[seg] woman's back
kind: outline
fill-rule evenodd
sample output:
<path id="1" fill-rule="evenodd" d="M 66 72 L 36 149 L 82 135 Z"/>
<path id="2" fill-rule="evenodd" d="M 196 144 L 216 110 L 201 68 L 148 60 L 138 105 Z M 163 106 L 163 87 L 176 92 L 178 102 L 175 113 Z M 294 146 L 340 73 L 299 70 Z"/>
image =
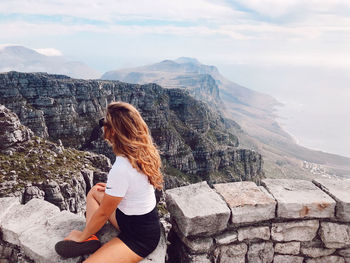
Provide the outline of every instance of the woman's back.
<path id="1" fill-rule="evenodd" d="M 154 188 L 149 182 L 148 178 L 145 174 L 141 173 L 134 168 L 132 166 L 127 157 L 117 156 L 112 168 L 109 173 L 105 193 L 112 196 L 118 196 L 123 198 L 118 207 L 124 214 L 129 215 L 140 215 L 145 214 L 151 211 L 156 205 L 156 201 L 154 192 Z"/>

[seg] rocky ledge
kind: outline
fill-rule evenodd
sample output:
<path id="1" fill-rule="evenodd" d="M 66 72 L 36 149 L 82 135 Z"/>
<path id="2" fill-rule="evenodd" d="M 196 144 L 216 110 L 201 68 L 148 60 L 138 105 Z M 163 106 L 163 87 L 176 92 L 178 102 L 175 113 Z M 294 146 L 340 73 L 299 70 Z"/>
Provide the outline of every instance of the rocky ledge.
<path id="1" fill-rule="evenodd" d="M 198 262 L 205 263 L 217 262 L 222 263 L 271 263 L 350 263 L 350 180 L 316 179 L 312 182 L 301 180 L 277 179 L 267 179 L 262 181 L 263 186 L 258 186 L 252 182 L 237 182 L 225 184 L 215 184 L 213 190 L 204 182 L 178 188 L 166 190 L 166 200 L 173 227 L 169 235 L 171 245 L 168 250 L 171 262 L 184 263 Z"/>
<path id="2" fill-rule="evenodd" d="M 275 179 L 265 179 L 261 187 L 252 182 L 238 182 L 223 184 L 215 184 L 213 189 L 205 182 L 166 190 L 166 200 L 172 225 L 170 232 L 168 230 L 169 225 L 163 221 L 164 230 L 158 248 L 143 262 L 194 263 L 306 263 L 350 263 L 350 219 L 349 215 L 350 201 L 350 180 L 316 179 L 312 182 L 301 180 Z M 54 244 L 74 229 L 83 229 L 85 218 L 66 211 L 61 211 L 55 206 L 43 200 L 34 198 L 24 205 L 20 204 L 17 197 L 0 198 L 0 262 L 24 262 L 82 262 L 84 257 L 67 260 L 61 258 L 54 252 Z M 97 235 L 105 242 L 118 234 L 108 223 Z"/>
<path id="3" fill-rule="evenodd" d="M 89 256 L 82 256 L 77 258 L 67 259 L 62 258 L 55 252 L 54 247 L 56 243 L 64 238 L 72 229 L 82 230 L 85 225 L 85 218 L 66 211 L 60 211 L 57 207 L 50 203 L 43 200 L 34 198 L 24 205 L 21 205 L 18 198 L 12 197 L 0 198 L 0 228 L 1 232 L 0 245 L 0 263 L 15 263 L 19 262 L 24 263 L 57 263 L 61 262 L 74 263 L 80 263 Z M 156 250 L 141 262 L 165 263 L 166 247 L 164 231 L 163 229 L 161 239 Z M 106 224 L 97 234 L 103 244 L 119 234 L 111 224 Z"/>

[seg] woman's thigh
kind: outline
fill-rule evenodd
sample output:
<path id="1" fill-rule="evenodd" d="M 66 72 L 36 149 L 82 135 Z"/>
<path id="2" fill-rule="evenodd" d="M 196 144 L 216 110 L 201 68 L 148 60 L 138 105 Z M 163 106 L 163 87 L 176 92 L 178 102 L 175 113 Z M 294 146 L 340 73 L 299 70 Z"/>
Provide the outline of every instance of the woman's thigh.
<path id="1" fill-rule="evenodd" d="M 141 261 L 143 258 L 138 255 L 134 252 L 128 247 L 118 238 L 114 238 L 104 245 L 88 258 L 84 263 L 135 263 Z"/>
<path id="2" fill-rule="evenodd" d="M 92 192 L 92 194 L 96 201 L 97 201 L 100 205 L 104 196 L 104 192 L 98 191 L 96 191 L 96 190 Z M 109 220 L 112 225 L 119 230 L 119 226 L 116 219 L 116 213 L 114 210 L 113 213 L 110 215 Z"/>

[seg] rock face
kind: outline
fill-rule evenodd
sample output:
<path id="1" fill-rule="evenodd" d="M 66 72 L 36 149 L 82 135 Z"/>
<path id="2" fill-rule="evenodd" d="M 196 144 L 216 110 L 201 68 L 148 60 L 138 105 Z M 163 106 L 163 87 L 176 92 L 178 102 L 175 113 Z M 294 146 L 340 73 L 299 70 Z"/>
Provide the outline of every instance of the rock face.
<path id="1" fill-rule="evenodd" d="M 89 150 L 104 154 L 112 159 L 114 156 L 111 150 L 101 139 L 101 130 L 97 126 L 98 119 L 104 115 L 105 109 L 109 102 L 119 100 L 129 102 L 139 109 L 150 129 L 153 137 L 161 153 L 165 168 L 167 188 L 186 183 L 206 180 L 212 183 L 247 180 L 259 181 L 263 175 L 261 155 L 253 151 L 244 149 L 237 149 L 238 141 L 236 135 L 226 132 L 233 122 L 226 121 L 219 114 L 212 111 L 205 104 L 194 99 L 187 92 L 180 89 L 164 89 L 155 84 L 141 85 L 128 84 L 115 81 L 92 81 L 76 80 L 60 75 L 51 75 L 40 73 L 35 74 L 11 72 L 0 74 L 0 103 L 15 112 L 23 124 L 28 126 L 37 136 L 48 138 L 55 141 L 60 139 L 65 147 L 73 147 L 83 150 Z"/>
<path id="2" fill-rule="evenodd" d="M 0 197 L 9 196 L 16 196 L 20 197 L 21 202 L 25 203 L 34 198 L 44 199 L 54 204 L 62 210 L 66 210 L 83 215 L 85 208 L 86 194 L 95 182 L 95 180 L 101 179 L 102 175 L 106 175 L 111 166 L 109 159 L 105 156 L 87 152 L 83 152 L 68 148 L 64 148 L 62 144 L 56 144 L 44 139 L 35 136 L 31 130 L 21 124 L 16 114 L 15 114 L 0 104 L 0 122 L 1 126 L 0 137 Z"/>
<path id="3" fill-rule="evenodd" d="M 0 128 L 1 126 L 0 135 L 0 149 L 5 150 L 10 147 L 16 144 L 16 143 L 20 143 L 28 141 L 34 135 L 31 131 L 21 124 L 16 114 L 15 114 L 2 105 L 0 105 Z"/>
<path id="4" fill-rule="evenodd" d="M 82 230 L 85 225 L 85 218 L 79 216 L 75 214 L 65 211 L 60 212 L 58 208 L 50 203 L 39 199 L 33 199 L 24 205 L 20 204 L 18 198 L 11 197 L 7 198 L 0 198 L 0 228 L 2 235 L 0 242 L 0 262 L 18 262 L 18 257 L 24 257 L 24 261 L 19 262 L 52 263 L 57 263 L 61 262 L 74 263 L 82 262 L 88 256 L 83 256 L 78 258 L 66 259 L 61 258 L 54 250 L 55 244 L 69 234 L 72 229 Z M 162 231 L 161 239 L 156 250 L 141 262 L 145 262 L 165 263 L 166 247 L 164 231 Z M 117 236 L 118 232 L 111 225 L 107 224 L 96 234 L 104 244 L 112 238 Z M 9 261 L 1 261 L 6 259 Z"/>
<path id="5" fill-rule="evenodd" d="M 273 203 L 273 208 L 285 205 L 290 201 L 283 192 L 288 190 L 295 194 L 296 190 L 303 191 L 309 188 L 312 192 L 309 202 L 316 200 L 329 200 L 324 196 L 329 196 L 315 185 L 308 181 L 302 182 L 298 180 L 287 180 L 283 182 L 284 190 L 276 191 L 273 186 L 281 186 L 280 179 L 271 180 L 265 185 L 271 194 L 250 182 L 220 184 L 214 185 L 216 192 L 201 183 L 192 187 L 186 186 L 165 191 L 167 196 L 166 201 L 170 209 L 170 216 L 173 223 L 173 228 L 169 235 L 176 236 L 171 241 L 169 258 L 178 263 L 201 262 L 242 262 L 246 263 L 269 262 L 279 263 L 328 262 L 348 262 L 350 257 L 350 223 L 338 220 L 335 216 L 335 211 L 327 217 L 323 215 L 318 218 L 311 218 L 300 217 L 291 219 L 282 214 L 277 213 L 273 210 L 273 217 L 251 216 L 261 209 L 255 207 L 267 200 L 275 199 L 277 203 Z M 229 223 L 224 229 L 216 227 L 220 218 L 210 222 L 204 215 L 213 218 L 213 215 L 219 215 L 222 210 L 221 201 L 216 204 L 219 196 L 223 199 L 229 208 L 242 206 L 240 210 L 230 209 L 230 217 L 236 217 L 235 213 L 243 217 L 240 212 L 245 210 L 249 219 L 236 224 Z M 336 195 L 338 187 L 327 190 L 330 195 Z M 334 184 L 346 185 L 349 180 L 338 180 Z M 207 191 L 209 200 L 201 196 Z M 195 231 L 195 226 L 202 230 L 197 233 Z M 296 196 L 296 204 L 302 199 Z M 202 192 L 197 190 L 202 187 Z M 242 208 L 247 205 L 247 210 Z"/>

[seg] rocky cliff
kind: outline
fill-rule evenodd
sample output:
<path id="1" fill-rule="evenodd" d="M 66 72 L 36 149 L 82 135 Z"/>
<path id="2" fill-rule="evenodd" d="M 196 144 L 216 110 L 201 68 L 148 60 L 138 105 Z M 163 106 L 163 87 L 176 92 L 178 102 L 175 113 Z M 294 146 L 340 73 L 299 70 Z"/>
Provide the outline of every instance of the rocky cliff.
<path id="1" fill-rule="evenodd" d="M 129 102 L 138 108 L 149 126 L 153 137 L 161 153 L 165 169 L 167 188 L 190 182 L 195 182 L 206 180 L 210 183 L 247 180 L 259 181 L 263 175 L 261 155 L 254 151 L 245 149 L 238 149 L 238 140 L 235 135 L 227 131 L 235 122 L 227 121 L 219 114 L 209 109 L 206 104 L 198 101 L 191 97 L 187 92 L 180 89 L 164 89 L 155 84 L 139 85 L 128 84 L 116 81 L 78 80 L 60 75 L 50 75 L 42 73 L 31 74 L 27 73 L 9 72 L 0 75 L 0 102 L 16 113 L 23 124 L 27 126 L 38 136 L 55 141 L 61 140 L 65 147 L 70 147 L 102 153 L 113 160 L 113 154 L 110 149 L 101 138 L 101 130 L 97 126 L 98 119 L 103 116 L 106 106 L 109 102 L 119 100 Z"/>
<path id="2" fill-rule="evenodd" d="M 96 181 L 104 181 L 111 166 L 109 159 L 105 156 L 64 147 L 61 143 L 56 144 L 45 139 L 35 136 L 31 130 L 25 126 L 21 124 L 16 114 L 13 113 L 2 105 L 0 107 L 0 197 L 9 196 L 17 196 L 22 203 L 26 203 L 30 200 L 34 198 L 44 199 L 54 204 L 62 210 L 66 210 L 83 215 L 85 208 L 86 194 Z"/>

